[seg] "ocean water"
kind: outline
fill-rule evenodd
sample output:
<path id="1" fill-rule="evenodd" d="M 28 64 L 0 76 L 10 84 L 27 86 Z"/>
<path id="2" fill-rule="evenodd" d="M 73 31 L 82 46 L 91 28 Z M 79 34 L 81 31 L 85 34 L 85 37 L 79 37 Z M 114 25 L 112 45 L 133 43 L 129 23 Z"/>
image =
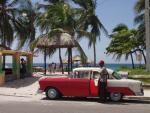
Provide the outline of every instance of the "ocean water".
<path id="1" fill-rule="evenodd" d="M 132 68 L 132 64 L 106 64 L 105 67 L 115 70 L 119 69 L 121 67 L 127 67 Z M 35 63 L 34 62 L 33 67 L 43 67 L 44 69 L 44 63 Z M 6 68 L 12 68 L 12 64 L 11 63 L 7 63 L 6 66 Z M 82 65 L 84 67 L 93 67 L 93 64 L 89 64 L 87 65 Z M 73 63 L 73 68 L 79 67 L 81 65 L 74 64 Z M 67 68 L 67 64 L 62 65 L 65 67 L 63 68 Z M 135 64 L 135 66 L 138 66 L 140 64 Z M 59 64 L 56 64 L 57 67 L 59 67 Z M 48 64 L 46 64 L 47 69 L 48 68 Z M 98 63 L 97 66 L 98 68 Z"/>
<path id="2" fill-rule="evenodd" d="M 127 67 L 132 68 L 132 64 L 106 64 L 105 67 L 115 70 L 119 69 L 121 67 Z M 34 63 L 33 66 L 38 67 L 43 67 L 44 69 L 44 64 L 42 63 Z M 82 65 L 85 67 L 90 67 L 94 66 L 91 64 L 89 65 Z M 73 68 L 79 67 L 79 65 L 73 64 Z M 64 67 L 67 67 L 67 64 L 65 64 Z M 48 64 L 45 65 L 48 67 Z M 59 64 L 56 65 L 59 67 Z M 137 63 L 135 66 L 138 65 Z M 98 65 L 97 66 L 98 68 Z"/>
<path id="3" fill-rule="evenodd" d="M 127 67 L 132 68 L 132 64 L 106 64 L 105 67 L 115 70 L 119 69 L 121 67 Z M 34 63 L 33 66 L 36 67 L 43 67 L 44 69 L 44 63 Z M 12 68 L 12 64 L 11 63 L 7 63 L 6 66 L 6 68 Z M 87 65 L 83 65 L 83 67 L 93 67 L 93 65 L 91 64 Z M 79 65 L 75 64 L 73 64 L 73 68 L 79 67 Z M 64 67 L 67 67 L 67 64 L 64 64 Z M 59 64 L 56 64 L 57 67 L 59 67 Z M 48 67 L 48 64 L 45 65 Z M 138 64 L 134 65 L 137 66 L 138 66 Z M 98 68 L 98 65 L 97 66 Z"/>

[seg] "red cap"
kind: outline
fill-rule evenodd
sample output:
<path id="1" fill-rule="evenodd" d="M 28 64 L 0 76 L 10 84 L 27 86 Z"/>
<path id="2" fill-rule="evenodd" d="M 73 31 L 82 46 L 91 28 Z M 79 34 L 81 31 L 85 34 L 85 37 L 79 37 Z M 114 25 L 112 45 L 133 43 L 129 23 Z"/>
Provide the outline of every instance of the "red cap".
<path id="1" fill-rule="evenodd" d="M 104 65 L 104 61 L 102 60 L 100 60 L 99 63 L 99 65 Z"/>

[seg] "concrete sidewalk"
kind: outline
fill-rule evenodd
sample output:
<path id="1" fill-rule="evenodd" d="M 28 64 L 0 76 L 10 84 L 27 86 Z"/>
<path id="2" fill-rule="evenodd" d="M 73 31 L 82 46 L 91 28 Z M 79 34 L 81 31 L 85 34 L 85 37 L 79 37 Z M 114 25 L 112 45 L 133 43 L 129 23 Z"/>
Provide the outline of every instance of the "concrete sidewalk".
<path id="1" fill-rule="evenodd" d="M 6 95 L 10 96 L 8 95 L 12 96 L 10 95 L 17 96 L 21 96 L 30 97 L 35 96 L 37 95 L 37 91 L 39 87 L 38 83 L 38 79 L 41 77 L 30 77 L 28 78 L 23 79 L 12 81 L 14 82 L 8 82 L 4 85 L 0 87 L 0 95 Z"/>

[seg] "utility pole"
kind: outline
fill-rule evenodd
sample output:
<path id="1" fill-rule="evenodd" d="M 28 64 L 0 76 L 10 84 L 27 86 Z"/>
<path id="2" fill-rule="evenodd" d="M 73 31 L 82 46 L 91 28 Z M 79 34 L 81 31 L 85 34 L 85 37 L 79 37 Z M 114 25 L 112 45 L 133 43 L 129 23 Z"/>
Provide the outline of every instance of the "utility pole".
<path id="1" fill-rule="evenodd" d="M 145 29 L 146 43 L 146 56 L 147 62 L 146 67 L 149 72 L 150 70 L 150 10 L 149 12 L 150 6 L 149 8 L 150 4 L 149 0 L 145 0 Z"/>

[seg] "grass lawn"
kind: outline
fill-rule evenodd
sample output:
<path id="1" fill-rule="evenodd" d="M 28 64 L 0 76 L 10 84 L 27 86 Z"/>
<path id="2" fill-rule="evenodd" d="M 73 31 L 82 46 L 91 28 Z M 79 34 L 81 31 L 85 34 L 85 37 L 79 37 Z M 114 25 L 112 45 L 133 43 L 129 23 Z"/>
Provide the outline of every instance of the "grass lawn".
<path id="1" fill-rule="evenodd" d="M 119 71 L 124 71 L 129 72 L 129 77 L 132 77 L 140 75 L 141 76 L 148 77 L 146 76 L 150 75 L 150 71 L 149 73 L 145 68 L 137 68 L 133 69 L 125 67 L 121 67 L 121 68 L 117 70 Z"/>
<path id="2" fill-rule="evenodd" d="M 139 80 L 141 81 L 145 84 L 150 84 L 150 79 L 147 79 L 143 80 Z"/>
<path id="3" fill-rule="evenodd" d="M 133 69 L 126 67 L 120 67 L 122 68 L 118 69 L 118 71 L 124 71 L 129 72 L 129 76 L 127 77 L 132 78 L 130 77 L 135 78 L 133 77 L 139 78 L 137 77 L 141 78 L 144 77 L 142 78 L 146 77 L 150 78 L 150 72 L 149 72 L 143 67 L 138 67 L 134 69 Z M 150 84 L 150 79 L 137 79 L 143 82 L 145 84 Z"/>

